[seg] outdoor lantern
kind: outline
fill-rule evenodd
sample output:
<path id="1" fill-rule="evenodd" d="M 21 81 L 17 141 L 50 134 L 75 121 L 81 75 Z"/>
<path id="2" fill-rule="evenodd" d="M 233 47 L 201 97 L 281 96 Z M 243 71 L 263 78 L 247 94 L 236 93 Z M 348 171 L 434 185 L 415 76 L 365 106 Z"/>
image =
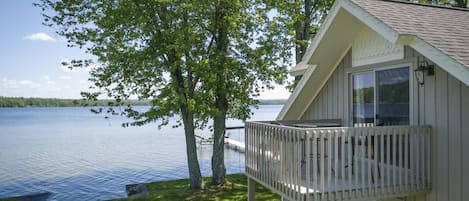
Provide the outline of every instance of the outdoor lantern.
<path id="1" fill-rule="evenodd" d="M 424 85 L 425 71 L 427 76 L 433 76 L 434 74 L 434 65 L 431 65 L 425 60 L 417 62 L 419 63 L 418 68 L 414 70 L 414 74 L 418 83 L 421 85 Z"/>

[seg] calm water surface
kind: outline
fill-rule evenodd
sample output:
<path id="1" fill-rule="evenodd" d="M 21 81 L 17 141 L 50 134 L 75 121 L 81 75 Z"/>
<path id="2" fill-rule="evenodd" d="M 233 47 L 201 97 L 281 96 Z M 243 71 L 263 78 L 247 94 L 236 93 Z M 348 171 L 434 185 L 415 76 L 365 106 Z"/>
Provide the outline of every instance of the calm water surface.
<path id="1" fill-rule="evenodd" d="M 53 192 L 52 200 L 98 200 L 125 197 L 125 185 L 130 184 L 188 177 L 183 128 L 172 128 L 168 126 L 158 130 L 157 123 L 140 127 L 121 128 L 121 123 L 126 120 L 117 116 L 106 119 L 101 115 L 92 114 L 88 108 L 71 107 L 69 108 L 0 108 L 0 198 L 40 192 Z M 225 156 L 228 173 L 244 172 L 244 156 L 234 151 L 226 150 Z M 282 106 L 274 105 L 272 106 L 260 106 L 259 110 L 254 110 L 253 120 L 274 120 Z M 199 146 L 198 151 L 199 161 L 203 175 L 211 175 L 210 159 L 211 155 L 211 146 Z M 228 133 L 232 139 L 244 140 L 242 131 L 232 131 Z M 211 135 L 209 130 L 200 130 L 196 134 L 207 137 Z M 241 121 L 228 120 L 228 126 L 242 125 Z"/>

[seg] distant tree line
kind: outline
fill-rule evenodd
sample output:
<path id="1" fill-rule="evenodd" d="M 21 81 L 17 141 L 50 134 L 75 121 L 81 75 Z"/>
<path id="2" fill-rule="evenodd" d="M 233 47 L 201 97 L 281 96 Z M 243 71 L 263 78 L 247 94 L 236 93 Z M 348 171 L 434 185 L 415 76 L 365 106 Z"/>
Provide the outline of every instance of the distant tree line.
<path id="1" fill-rule="evenodd" d="M 102 100 L 92 101 L 77 99 L 68 99 L 46 98 L 34 98 L 12 97 L 0 97 L 0 107 L 59 107 L 94 106 L 110 106 L 114 105 L 115 100 Z M 149 101 L 145 100 L 130 100 L 125 103 L 132 105 L 149 105 Z"/>
<path id="2" fill-rule="evenodd" d="M 113 106 L 116 102 L 113 100 L 101 100 L 93 101 L 78 99 L 68 99 L 46 98 L 35 98 L 13 97 L 0 97 L 0 107 L 66 107 L 89 106 Z M 259 104 L 264 105 L 282 105 L 287 101 L 284 99 L 271 99 L 269 100 L 259 100 Z M 149 100 L 127 100 L 125 105 L 141 106 L 145 106 L 150 105 Z"/>

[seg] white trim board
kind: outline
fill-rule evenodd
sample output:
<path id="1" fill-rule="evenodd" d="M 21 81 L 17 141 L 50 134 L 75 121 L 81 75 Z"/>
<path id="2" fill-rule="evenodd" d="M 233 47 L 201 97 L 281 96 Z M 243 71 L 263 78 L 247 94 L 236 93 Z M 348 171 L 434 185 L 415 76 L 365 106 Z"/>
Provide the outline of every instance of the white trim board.
<path id="1" fill-rule="evenodd" d="M 414 35 L 414 39 L 408 45 L 427 58 L 432 61 L 440 67 L 459 80 L 468 86 L 469 86 L 469 68 L 458 62 L 454 59 L 445 54 L 441 51 L 439 49 L 435 48 L 428 43 L 419 38 Z"/>

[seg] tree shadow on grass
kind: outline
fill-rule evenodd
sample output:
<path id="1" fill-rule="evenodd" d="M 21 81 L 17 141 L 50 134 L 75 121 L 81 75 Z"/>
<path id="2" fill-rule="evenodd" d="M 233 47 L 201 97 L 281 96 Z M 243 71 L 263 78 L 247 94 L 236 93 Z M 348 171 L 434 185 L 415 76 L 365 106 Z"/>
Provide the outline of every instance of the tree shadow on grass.
<path id="1" fill-rule="evenodd" d="M 231 175 L 227 175 L 227 181 L 225 185 L 221 186 L 213 186 L 207 185 L 206 188 L 202 190 L 193 190 L 189 189 L 189 180 L 185 179 L 157 182 L 147 184 L 149 194 L 147 196 L 135 198 L 122 199 L 119 201 L 136 201 L 153 200 L 157 201 L 161 200 L 180 200 L 203 201 L 247 200 L 247 177 L 243 174 L 233 174 Z M 280 196 L 272 192 L 261 185 L 256 185 L 256 200 L 265 201 L 276 201 L 280 200 Z M 210 184 L 210 177 L 204 177 L 204 181 L 206 184 Z"/>

